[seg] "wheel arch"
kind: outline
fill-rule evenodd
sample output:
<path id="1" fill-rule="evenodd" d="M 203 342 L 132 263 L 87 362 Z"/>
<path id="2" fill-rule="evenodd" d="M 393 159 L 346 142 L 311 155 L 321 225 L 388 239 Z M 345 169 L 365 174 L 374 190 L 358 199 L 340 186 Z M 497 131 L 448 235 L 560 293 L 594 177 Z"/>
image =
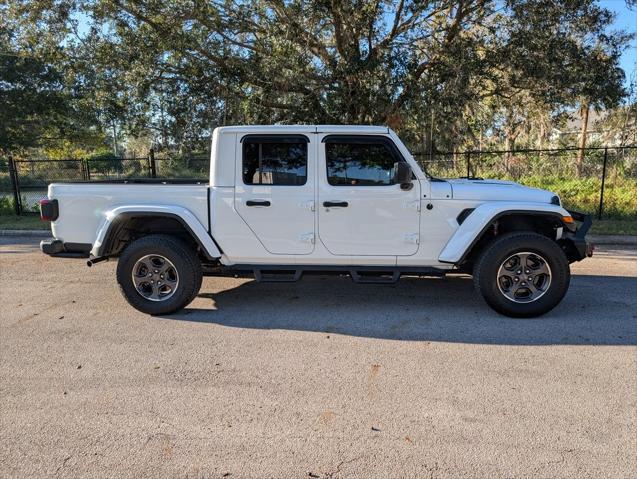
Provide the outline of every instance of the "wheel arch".
<path id="1" fill-rule="evenodd" d="M 467 216 L 445 246 L 439 256 L 439 261 L 459 265 L 472 261 L 487 244 L 503 234 L 514 231 L 534 231 L 557 241 L 557 229 L 565 226 L 562 218 L 570 214 L 561 207 L 548 204 L 524 204 L 505 206 L 486 203 L 478 207 Z"/>
<path id="2" fill-rule="evenodd" d="M 211 260 L 221 257 L 222 253 L 220 248 L 205 228 L 192 212 L 183 207 L 147 206 L 121 206 L 107 212 L 101 224 L 91 252 L 92 257 L 118 256 L 126 245 L 137 238 L 156 233 L 171 234 L 179 237 L 196 247 L 204 258 Z"/>

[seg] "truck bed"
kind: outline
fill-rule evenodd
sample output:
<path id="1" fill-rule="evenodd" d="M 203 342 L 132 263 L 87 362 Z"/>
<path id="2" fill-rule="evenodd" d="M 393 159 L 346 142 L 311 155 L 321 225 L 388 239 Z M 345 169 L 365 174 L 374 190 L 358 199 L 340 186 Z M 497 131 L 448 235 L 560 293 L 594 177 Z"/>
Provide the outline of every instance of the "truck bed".
<path id="1" fill-rule="evenodd" d="M 76 243 L 93 244 L 96 234 L 108 211 L 122 204 L 155 205 L 163 204 L 187 208 L 204 225 L 208 225 L 208 183 L 186 180 L 142 179 L 144 180 L 128 180 L 82 183 L 54 183 L 49 186 L 47 197 L 57 199 L 59 208 L 59 218 L 50 224 L 55 237 L 67 243 Z"/>

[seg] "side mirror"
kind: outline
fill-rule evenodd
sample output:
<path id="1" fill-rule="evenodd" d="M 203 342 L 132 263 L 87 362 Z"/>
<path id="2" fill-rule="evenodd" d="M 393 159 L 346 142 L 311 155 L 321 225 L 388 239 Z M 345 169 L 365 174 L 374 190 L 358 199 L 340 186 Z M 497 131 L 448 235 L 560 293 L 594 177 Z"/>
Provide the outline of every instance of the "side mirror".
<path id="1" fill-rule="evenodd" d="M 411 168 L 408 163 L 404 162 L 396 162 L 395 179 L 395 183 L 400 184 L 401 189 L 406 190 L 410 190 L 413 186 L 412 180 L 413 176 Z"/>

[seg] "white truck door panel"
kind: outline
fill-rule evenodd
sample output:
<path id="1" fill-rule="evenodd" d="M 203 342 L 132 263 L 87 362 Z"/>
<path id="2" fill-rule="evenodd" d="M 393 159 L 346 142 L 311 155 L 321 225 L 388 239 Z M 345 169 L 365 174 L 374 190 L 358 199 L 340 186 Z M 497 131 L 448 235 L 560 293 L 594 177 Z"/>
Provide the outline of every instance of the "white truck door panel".
<path id="1" fill-rule="evenodd" d="M 282 134 L 280 135 L 246 135 L 241 138 L 236 150 L 235 209 L 262 244 L 267 251 L 273 254 L 294 255 L 310 254 L 314 250 L 315 236 L 315 148 L 307 135 Z"/>
<path id="2" fill-rule="evenodd" d="M 319 236 L 322 243 L 333 255 L 376 256 L 386 255 L 407 256 L 417 253 L 419 245 L 420 207 L 420 183 L 414 180 L 411 190 L 404 190 L 397 184 L 393 184 L 393 175 L 396 162 L 402 159 L 389 138 L 376 136 L 360 137 L 329 135 L 319 145 L 320 165 L 319 169 L 318 212 Z"/>

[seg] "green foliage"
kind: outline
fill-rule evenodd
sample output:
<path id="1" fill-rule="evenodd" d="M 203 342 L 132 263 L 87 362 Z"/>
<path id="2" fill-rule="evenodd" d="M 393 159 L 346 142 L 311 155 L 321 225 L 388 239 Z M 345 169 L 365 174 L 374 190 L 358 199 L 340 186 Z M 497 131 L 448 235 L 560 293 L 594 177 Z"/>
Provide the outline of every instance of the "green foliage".
<path id="1" fill-rule="evenodd" d="M 606 219 L 601 220 L 594 220 L 590 233 L 592 234 L 609 235 L 637 235 L 637 219 L 626 219 L 622 220 Z"/>
<path id="2" fill-rule="evenodd" d="M 58 49 L 44 53 L 37 49 L 38 45 L 46 44 L 46 40 L 51 38 L 50 34 L 43 32 L 38 44 L 30 46 L 20 43 L 29 27 L 17 21 L 0 23 L 0 151 L 18 156 L 30 148 L 43 147 L 47 157 L 72 156 L 80 143 L 84 145 L 82 149 L 100 140 L 99 125 L 92 109 L 85 107 L 80 78 L 69 74 L 68 59 L 60 56 Z M 7 8 L 3 4 L 0 8 L 4 18 Z M 52 143 L 57 143 L 54 148 L 45 149 Z"/>
<path id="3" fill-rule="evenodd" d="M 0 125 L 0 148 L 6 152 L 36 144 L 39 137 L 59 124 L 68 113 L 68 100 L 64 91 L 62 76 L 58 70 L 43 61 L 11 50 L 0 53 Z M 13 34 L 5 28 L 0 27 L 0 44 L 6 48 L 11 46 Z"/>
<path id="4" fill-rule="evenodd" d="M 15 212 L 13 199 L 11 197 L 7 196 L 0 196 L 0 215 L 13 215 Z"/>
<path id="5" fill-rule="evenodd" d="M 551 176 L 532 176 L 522 178 L 518 181 L 526 185 L 552 191 L 560 196 L 565 207 L 588 213 L 596 213 L 598 209 L 600 196 L 601 180 L 597 178 L 590 178 L 582 179 L 570 177 L 570 178 Z M 605 188 L 604 215 L 615 219 L 628 218 L 637 219 L 637 179 L 631 178 L 614 178 L 610 177 L 607 181 Z"/>
<path id="6" fill-rule="evenodd" d="M 47 71 L 56 72 L 75 114 L 86 113 L 80 124 L 99 119 L 99 133 L 116 155 L 131 138 L 148 138 L 159 150 L 184 153 L 207 145 L 213 126 L 240 123 L 284 123 L 389 124 L 413 145 L 432 144 L 445 151 L 477 144 L 484 135 L 490 142 L 545 141 L 551 125 L 584 102 L 593 106 L 613 107 L 624 97 L 623 72 L 618 67 L 619 56 L 630 35 L 609 30 L 613 16 L 593 0 L 568 1 L 530 0 L 499 2 L 492 0 L 417 0 L 369 1 L 243 0 L 186 2 L 173 0 L 159 2 L 106 0 L 83 1 L 13 0 L 3 11 L 17 35 L 13 43 L 36 56 Z M 77 29 L 78 17 L 87 22 L 82 33 Z"/>
<path id="7" fill-rule="evenodd" d="M 39 215 L 32 214 L 17 216 L 11 212 L 7 214 L 0 212 L 0 229 L 17 230 L 46 230 L 50 229 L 50 223 L 40 220 Z"/>

